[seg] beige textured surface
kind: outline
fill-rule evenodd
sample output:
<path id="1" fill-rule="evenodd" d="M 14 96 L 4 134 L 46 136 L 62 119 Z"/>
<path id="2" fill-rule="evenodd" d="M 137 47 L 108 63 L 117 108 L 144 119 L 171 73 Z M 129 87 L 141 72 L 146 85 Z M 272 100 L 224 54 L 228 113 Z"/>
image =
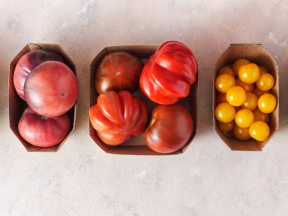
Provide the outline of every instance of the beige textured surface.
<path id="1" fill-rule="evenodd" d="M 221 0 L 189 1 L 162 1 L 148 0 L 144 1 L 90 0 L 38 0 L 13 1 L 1 0 L 0 7 L 0 134 L 0 215 L 47 216 L 71 215 L 154 216 L 163 215 L 167 216 L 248 215 L 287 215 L 288 209 L 288 112 L 287 82 L 288 78 L 288 2 L 284 0 L 235 1 Z M 199 118 L 198 134 L 189 149 L 182 155 L 159 157 L 108 155 L 92 142 L 88 134 L 89 78 L 88 73 L 90 61 L 105 46 L 128 44 L 157 44 L 168 40 L 178 40 L 188 45 L 193 51 L 199 63 Z M 54 43 L 60 44 L 74 61 L 79 75 L 80 93 L 78 100 L 77 128 L 58 153 L 27 153 L 10 129 L 8 122 L 8 73 L 10 60 L 29 42 Z M 262 152 L 232 152 L 213 131 L 212 120 L 212 77 L 214 64 L 230 43 L 262 43 L 279 64 L 280 86 L 280 129 Z"/>

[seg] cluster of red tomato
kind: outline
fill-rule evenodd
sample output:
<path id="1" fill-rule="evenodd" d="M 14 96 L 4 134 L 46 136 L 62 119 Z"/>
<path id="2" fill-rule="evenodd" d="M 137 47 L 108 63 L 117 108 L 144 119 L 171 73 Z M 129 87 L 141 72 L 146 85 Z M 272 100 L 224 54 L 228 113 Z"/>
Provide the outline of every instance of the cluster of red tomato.
<path id="1" fill-rule="evenodd" d="M 224 132 L 229 132 L 233 130 L 235 137 L 241 140 L 249 140 L 251 137 L 258 141 L 264 141 L 270 136 L 270 129 L 268 125 L 270 120 L 269 113 L 273 112 L 277 103 L 275 96 L 270 91 L 275 83 L 274 77 L 270 74 L 266 68 L 252 63 L 246 59 L 238 59 L 233 65 L 233 69 L 228 66 L 222 67 L 218 72 L 218 76 L 215 81 L 216 88 L 219 92 L 217 96 L 217 106 L 215 110 L 215 115 L 218 121 L 218 128 Z M 234 79 L 236 75 L 238 78 Z"/>
<path id="2" fill-rule="evenodd" d="M 162 153 L 170 153 L 182 149 L 187 143 L 193 132 L 194 126 L 192 116 L 186 108 L 179 104 L 175 104 L 180 98 L 188 96 L 191 86 L 195 81 L 198 68 L 196 60 L 191 50 L 185 45 L 176 41 L 169 41 L 162 44 L 150 58 L 145 67 L 140 59 L 126 52 L 112 52 L 104 56 L 98 66 L 95 77 L 95 88 L 99 95 L 97 99 L 97 104 L 91 107 L 89 111 L 90 120 L 92 125 L 97 132 L 99 138 L 108 145 L 118 145 L 130 139 L 132 135 L 138 136 L 145 131 L 145 141 L 148 147 L 157 152 Z M 139 98 L 130 95 L 140 88 L 143 94 L 152 101 L 161 105 L 155 106 L 152 112 L 152 117 L 149 125 L 147 128 L 148 112 L 146 104 Z"/>
<path id="3" fill-rule="evenodd" d="M 57 53 L 40 50 L 35 50 L 27 53 L 22 56 L 17 63 L 14 72 L 13 80 L 14 86 L 20 98 L 27 102 L 29 107 L 25 109 L 18 124 L 19 133 L 23 139 L 33 145 L 41 147 L 49 147 L 60 143 L 67 135 L 71 127 L 70 118 L 66 112 L 71 109 L 76 101 L 78 96 L 79 89 L 77 79 L 75 75 L 69 67 L 64 63 L 64 59 Z"/>

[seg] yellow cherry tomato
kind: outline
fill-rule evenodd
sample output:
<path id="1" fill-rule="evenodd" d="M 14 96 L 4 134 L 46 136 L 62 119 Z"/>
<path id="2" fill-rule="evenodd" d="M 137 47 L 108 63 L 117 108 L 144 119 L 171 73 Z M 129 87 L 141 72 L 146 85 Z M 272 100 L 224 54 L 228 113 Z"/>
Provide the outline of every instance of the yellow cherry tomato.
<path id="1" fill-rule="evenodd" d="M 240 67 L 243 65 L 249 64 L 250 62 L 249 60 L 245 59 L 238 59 L 238 60 L 234 62 L 233 67 L 233 72 L 236 73 L 234 74 L 238 76 L 238 72 Z"/>
<path id="2" fill-rule="evenodd" d="M 249 129 L 249 133 L 251 137 L 258 141 L 264 141 L 269 137 L 270 133 L 270 129 L 268 125 L 264 122 L 262 121 L 257 121 L 252 124 Z"/>
<path id="3" fill-rule="evenodd" d="M 240 106 L 245 103 L 246 99 L 246 93 L 244 89 L 238 86 L 233 86 L 227 91 L 226 96 L 227 101 L 230 105 L 235 106 Z"/>
<path id="4" fill-rule="evenodd" d="M 235 116 L 235 122 L 239 127 L 244 128 L 248 128 L 254 121 L 254 115 L 252 111 L 248 109 L 243 109 L 239 111 L 238 111 Z"/>
<path id="5" fill-rule="evenodd" d="M 255 83 L 258 79 L 260 75 L 260 71 L 259 67 L 256 64 L 252 63 L 248 63 L 250 64 L 242 65 L 239 69 L 239 70 L 238 74 L 241 81 L 245 83 L 250 84 Z"/>
<path id="6" fill-rule="evenodd" d="M 222 93 L 226 93 L 231 87 L 235 86 L 235 79 L 232 75 L 228 74 L 222 74 L 216 78 L 215 85 L 217 90 Z"/>
<path id="7" fill-rule="evenodd" d="M 246 99 L 245 103 L 240 107 L 244 109 L 245 108 L 250 110 L 254 110 L 258 105 L 258 98 L 255 94 L 251 93 L 247 93 L 246 95 Z"/>
<path id="8" fill-rule="evenodd" d="M 256 83 L 257 86 L 259 90 L 263 91 L 267 91 L 271 89 L 274 85 L 275 81 L 273 76 L 272 75 L 268 73 L 264 73 L 263 75 L 262 73 Z"/>
<path id="9" fill-rule="evenodd" d="M 233 130 L 233 132 L 236 138 L 240 140 L 244 140 L 242 141 L 250 139 L 251 137 L 249 133 L 249 128 L 241 128 L 237 125 L 236 124 Z"/>
<path id="10" fill-rule="evenodd" d="M 241 110 L 243 109 L 240 107 L 235 107 L 235 109 L 236 113 Z"/>
<path id="11" fill-rule="evenodd" d="M 258 99 L 264 94 L 268 94 L 266 93 L 270 94 L 272 92 L 270 90 L 266 91 L 262 91 L 257 87 L 256 87 L 253 92 L 258 98 Z"/>
<path id="12" fill-rule="evenodd" d="M 254 115 L 254 119 L 255 123 L 257 121 L 262 121 L 268 124 L 270 120 L 270 115 L 265 113 L 261 112 L 258 107 L 252 111 Z"/>
<path id="13" fill-rule="evenodd" d="M 247 93 L 252 93 L 254 90 L 254 84 L 247 84 L 243 82 L 239 79 L 239 76 L 236 80 L 236 86 L 238 86 L 242 87 L 245 91 Z"/>
<path id="14" fill-rule="evenodd" d="M 218 123 L 218 128 L 223 132 L 228 132 L 232 130 L 233 130 L 233 129 L 235 125 L 235 123 L 233 119 L 231 122 L 227 123 L 223 123 L 219 121 L 218 121 L 217 125 Z"/>
<path id="15" fill-rule="evenodd" d="M 218 72 L 218 76 L 222 74 L 229 74 L 233 76 L 235 79 L 235 75 L 233 71 L 230 67 L 226 66 L 222 67 Z"/>
<path id="16" fill-rule="evenodd" d="M 224 93 L 219 93 L 217 96 L 216 103 L 218 104 L 223 103 L 227 103 L 226 96 L 226 94 Z"/>
<path id="17" fill-rule="evenodd" d="M 215 110 L 215 115 L 217 120 L 224 123 L 228 123 L 232 121 L 234 119 L 235 115 L 235 108 L 229 104 L 227 103 L 222 103 L 218 105 Z"/>
<path id="18" fill-rule="evenodd" d="M 265 67 L 261 66 L 259 66 L 260 71 L 260 75 L 265 73 L 269 73 L 267 69 Z"/>
<path id="19" fill-rule="evenodd" d="M 261 112 L 265 113 L 269 113 L 273 112 L 276 106 L 276 101 L 277 103 L 275 96 L 271 94 L 265 94 L 261 96 L 258 101 L 258 107 Z"/>

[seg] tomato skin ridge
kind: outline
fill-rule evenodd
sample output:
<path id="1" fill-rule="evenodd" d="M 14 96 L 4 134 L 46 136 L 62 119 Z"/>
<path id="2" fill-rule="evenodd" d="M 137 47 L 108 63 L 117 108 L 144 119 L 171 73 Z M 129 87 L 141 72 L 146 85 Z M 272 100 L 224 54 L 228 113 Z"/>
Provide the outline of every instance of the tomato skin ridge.
<path id="1" fill-rule="evenodd" d="M 130 92 L 126 91 L 121 91 L 117 93 L 113 91 L 109 91 L 100 95 L 97 100 L 97 104 L 90 108 L 89 113 L 90 121 L 93 127 L 97 132 L 98 136 L 102 141 L 108 145 L 118 145 L 124 142 L 129 139 L 133 135 L 138 136 L 144 132 L 148 121 L 148 111 L 147 107 L 143 101 L 139 98 L 132 96 Z M 112 100 L 113 97 L 117 99 Z"/>

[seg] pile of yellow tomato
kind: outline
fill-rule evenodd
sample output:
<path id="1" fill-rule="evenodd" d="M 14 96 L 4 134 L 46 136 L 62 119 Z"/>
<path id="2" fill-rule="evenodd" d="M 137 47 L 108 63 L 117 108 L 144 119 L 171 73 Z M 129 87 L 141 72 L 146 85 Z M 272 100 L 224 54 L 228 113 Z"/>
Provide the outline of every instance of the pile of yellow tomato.
<path id="1" fill-rule="evenodd" d="M 238 59 L 233 65 L 233 69 L 228 66 L 223 67 L 218 71 L 218 75 L 215 82 L 216 89 L 218 90 L 217 101 L 217 106 L 215 110 L 215 115 L 218 121 L 218 128 L 224 132 L 229 132 L 233 130 L 235 137 L 240 140 L 249 140 L 251 137 L 258 141 L 264 141 L 270 136 L 270 129 L 268 125 L 270 120 L 269 113 L 273 112 L 277 103 L 275 96 L 271 94 L 270 90 L 274 86 L 275 82 L 274 78 L 265 67 L 259 66 L 245 59 Z"/>

